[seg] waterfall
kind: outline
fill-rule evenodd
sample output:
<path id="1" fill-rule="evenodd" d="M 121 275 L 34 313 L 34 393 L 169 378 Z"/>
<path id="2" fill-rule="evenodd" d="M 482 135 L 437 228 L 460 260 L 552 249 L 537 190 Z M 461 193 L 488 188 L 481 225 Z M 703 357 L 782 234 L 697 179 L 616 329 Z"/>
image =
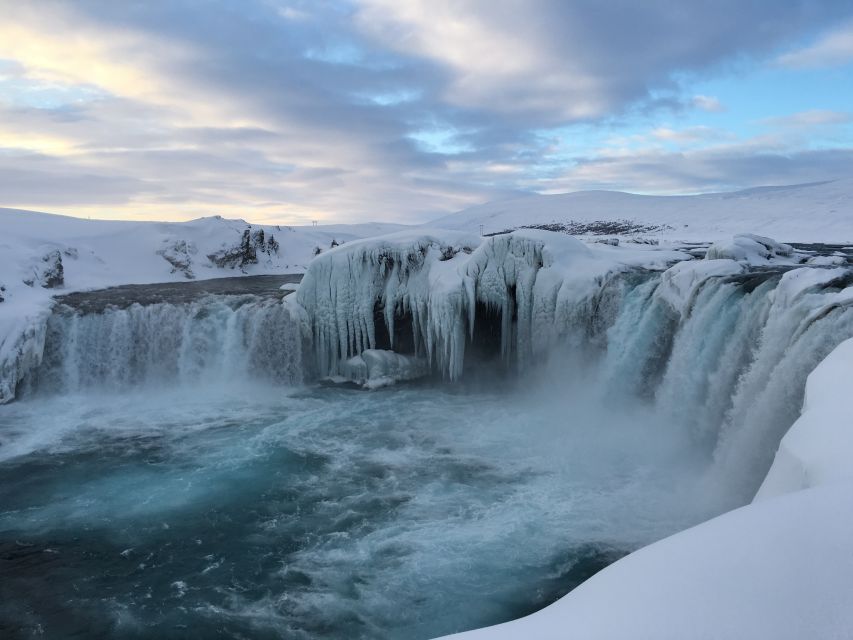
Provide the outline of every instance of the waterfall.
<path id="1" fill-rule="evenodd" d="M 849 272 L 844 269 L 801 268 L 785 271 L 761 270 L 734 276 L 713 276 L 700 281 L 690 306 L 681 314 L 675 312 L 659 292 L 660 277 L 652 277 L 629 292 L 607 333 L 607 347 L 601 365 L 603 392 L 608 398 L 629 394 L 645 398 L 662 418 L 689 430 L 690 435 L 713 452 L 712 482 L 721 494 L 731 496 L 732 506 L 751 497 L 769 467 L 779 441 L 801 410 L 806 377 L 835 346 L 853 335 L 853 288 L 847 287 Z"/>
<path id="2" fill-rule="evenodd" d="M 667 269 L 615 262 L 572 239 L 531 234 L 499 237 L 471 249 L 462 238 L 447 245 L 429 237 L 343 247 L 315 260 L 298 292 L 298 305 L 268 291 L 145 299 L 142 303 L 114 304 L 120 297 L 57 304 L 44 327 L 40 364 L 31 369 L 18 388 L 25 392 L 65 393 L 90 389 L 111 391 L 153 385 L 231 384 L 252 379 L 293 386 L 337 371 L 340 362 L 369 348 L 390 349 L 427 358 L 434 372 L 456 381 L 476 358 L 486 358 L 486 366 L 469 368 L 476 376 L 502 361 L 505 368 L 521 373 L 543 368 L 548 359 L 575 373 L 559 378 L 567 386 L 580 374 L 586 384 L 593 380 L 601 399 L 645 402 L 661 420 L 683 428 L 712 456 L 718 479 L 745 501 L 761 481 L 781 437 L 800 412 L 806 375 L 838 344 L 853 335 L 853 288 L 848 267 L 798 266 L 794 260 L 758 268 L 727 259 L 682 261 Z"/>
<path id="3" fill-rule="evenodd" d="M 227 384 L 249 380 L 261 380 L 284 385 L 299 385 L 303 380 L 301 332 L 278 298 L 245 295 L 241 296 L 209 296 L 181 303 L 132 304 L 124 308 L 108 307 L 99 312 L 90 312 L 64 304 L 57 305 L 47 323 L 41 364 L 24 379 L 22 386 L 25 392 L 67 393 L 86 390 L 115 391 L 140 386 Z"/>

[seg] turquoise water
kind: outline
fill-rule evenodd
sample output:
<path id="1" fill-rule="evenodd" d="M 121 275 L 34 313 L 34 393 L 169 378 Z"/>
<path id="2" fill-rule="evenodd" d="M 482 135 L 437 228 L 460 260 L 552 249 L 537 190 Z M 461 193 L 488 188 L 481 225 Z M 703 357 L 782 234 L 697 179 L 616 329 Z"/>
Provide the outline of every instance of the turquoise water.
<path id="1" fill-rule="evenodd" d="M 621 412 L 590 405 L 588 400 L 506 387 L 463 390 L 440 386 L 403 386 L 372 392 L 318 386 L 286 391 L 258 386 L 169 392 L 33 397 L 0 409 L 0 633 L 3 637 L 240 638 L 424 638 L 503 621 L 541 608 L 623 553 L 702 519 L 708 513 L 698 506 L 696 481 L 706 461 L 674 426 L 663 426 L 636 406 Z"/>

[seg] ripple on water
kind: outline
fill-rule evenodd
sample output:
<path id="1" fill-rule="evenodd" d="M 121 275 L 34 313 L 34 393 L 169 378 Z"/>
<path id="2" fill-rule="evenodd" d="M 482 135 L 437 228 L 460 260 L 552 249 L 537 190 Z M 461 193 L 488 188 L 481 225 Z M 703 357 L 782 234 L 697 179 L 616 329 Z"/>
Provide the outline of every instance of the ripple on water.
<path id="1" fill-rule="evenodd" d="M 370 393 L 321 387 L 288 394 L 260 387 L 188 397 L 184 394 L 126 395 L 110 399 L 82 396 L 23 402 L 0 409 L 0 636 L 42 634 L 46 637 L 423 638 L 509 619 L 545 606 L 631 548 L 687 525 L 705 515 L 686 507 L 695 497 L 672 486 L 688 486 L 685 447 L 655 436 L 655 424 L 613 419 L 611 428 L 584 429 L 584 411 L 554 410 L 539 399 L 485 391 L 464 394 L 428 387 L 403 387 Z"/>

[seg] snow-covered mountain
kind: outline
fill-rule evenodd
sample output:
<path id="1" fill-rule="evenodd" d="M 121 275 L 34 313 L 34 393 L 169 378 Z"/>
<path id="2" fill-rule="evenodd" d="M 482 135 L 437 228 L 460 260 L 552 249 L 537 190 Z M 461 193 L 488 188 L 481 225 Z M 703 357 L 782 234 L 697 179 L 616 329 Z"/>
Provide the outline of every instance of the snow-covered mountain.
<path id="1" fill-rule="evenodd" d="M 588 191 L 551 195 L 537 195 L 483 204 L 431 221 L 430 227 L 477 232 L 489 234 L 525 226 L 555 223 L 568 225 L 580 234 L 632 235 L 636 234 L 681 240 L 711 241 L 741 233 L 761 233 L 788 242 L 853 242 L 853 177 L 829 181 L 780 187 L 763 187 L 734 192 L 683 196 L 653 196 L 607 191 Z"/>

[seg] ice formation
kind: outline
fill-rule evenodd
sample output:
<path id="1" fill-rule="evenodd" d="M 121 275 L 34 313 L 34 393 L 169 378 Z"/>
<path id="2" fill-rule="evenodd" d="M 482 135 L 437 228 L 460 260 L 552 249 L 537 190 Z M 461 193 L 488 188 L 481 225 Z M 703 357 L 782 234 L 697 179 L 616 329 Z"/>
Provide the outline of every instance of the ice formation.
<path id="1" fill-rule="evenodd" d="M 391 385 L 397 382 L 416 379 L 428 375 L 429 371 L 428 363 L 423 359 L 396 353 L 389 350 L 367 349 L 360 354 L 349 359 L 341 364 L 341 372 L 343 377 L 364 387 L 370 389 Z"/>
<path id="2" fill-rule="evenodd" d="M 48 310 L 34 315 L 26 315 L 18 319 L 13 323 L 7 323 L 8 334 L 0 337 L 0 405 L 13 400 L 16 395 L 16 389 L 20 381 L 41 362 L 45 339 L 47 319 L 49 315 Z"/>
<path id="3" fill-rule="evenodd" d="M 478 312 L 494 312 L 501 318 L 500 343 L 503 356 L 523 364 L 535 353 L 553 344 L 554 339 L 599 291 L 607 274 L 624 270 L 637 255 L 607 247 L 596 252 L 578 240 L 562 234 L 536 230 L 524 230 L 483 239 L 450 232 L 388 235 L 382 238 L 351 243 L 319 256 L 310 266 L 296 297 L 309 318 L 318 368 L 323 375 L 340 374 L 340 363 L 370 348 L 396 348 L 404 320 L 410 323 L 413 354 L 423 357 L 444 376 L 454 381 L 463 373 L 466 342 L 474 336 Z M 665 257 L 670 261 L 687 256 L 670 251 Z M 604 250 L 616 251 L 605 257 Z M 380 332 L 388 338 L 380 342 Z"/>

